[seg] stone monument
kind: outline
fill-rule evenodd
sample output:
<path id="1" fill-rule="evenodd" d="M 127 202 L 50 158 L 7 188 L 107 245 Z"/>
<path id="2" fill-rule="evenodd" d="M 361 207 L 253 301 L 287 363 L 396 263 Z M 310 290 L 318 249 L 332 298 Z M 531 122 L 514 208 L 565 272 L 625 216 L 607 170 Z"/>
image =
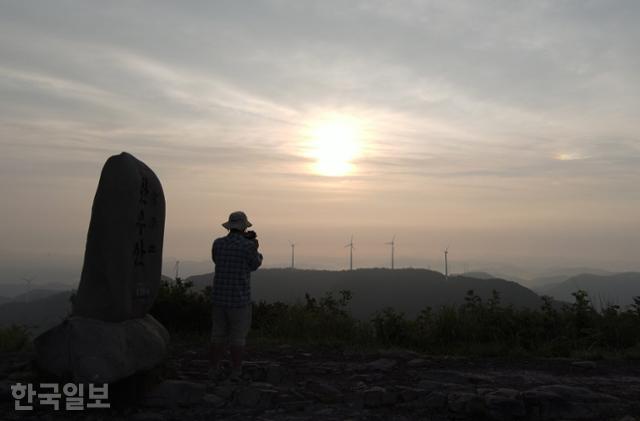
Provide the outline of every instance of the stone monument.
<path id="1" fill-rule="evenodd" d="M 82 274 L 74 305 L 74 315 L 111 322 L 119 322 L 130 319 L 143 317 L 149 310 L 157 294 L 160 283 L 165 210 L 165 202 L 161 184 L 152 170 L 143 163 L 127 153 L 122 153 L 107 160 L 102 172 L 93 204 Z"/>
<path id="2" fill-rule="evenodd" d="M 93 204 L 80 283 L 73 304 L 72 315 L 61 324 L 35 338 L 36 361 L 41 368 L 61 378 L 69 378 L 77 382 L 113 382 L 142 370 L 151 369 L 166 357 L 169 339 L 168 331 L 148 313 L 157 295 L 160 286 L 165 210 L 165 199 L 160 181 L 149 167 L 131 155 L 124 152 L 108 159 L 103 168 Z"/>

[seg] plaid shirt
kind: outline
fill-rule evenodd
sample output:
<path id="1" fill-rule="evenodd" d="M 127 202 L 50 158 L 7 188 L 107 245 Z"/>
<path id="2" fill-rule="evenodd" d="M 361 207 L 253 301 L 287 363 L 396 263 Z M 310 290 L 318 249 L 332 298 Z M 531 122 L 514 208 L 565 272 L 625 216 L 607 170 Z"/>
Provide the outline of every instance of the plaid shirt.
<path id="1" fill-rule="evenodd" d="M 223 307 L 230 308 L 242 307 L 251 303 L 250 284 L 250 272 L 256 270 L 261 265 L 263 256 L 258 252 L 254 242 L 246 238 L 241 234 L 232 232 L 226 236 L 217 239 L 213 242 L 212 251 L 212 258 L 215 264 L 215 270 L 213 290 L 213 304 Z"/>

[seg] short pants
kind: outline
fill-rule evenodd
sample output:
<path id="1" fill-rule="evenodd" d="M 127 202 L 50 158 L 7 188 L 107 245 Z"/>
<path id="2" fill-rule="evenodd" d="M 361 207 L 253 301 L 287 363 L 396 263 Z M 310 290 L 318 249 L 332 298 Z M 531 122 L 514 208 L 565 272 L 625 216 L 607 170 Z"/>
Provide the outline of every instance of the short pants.
<path id="1" fill-rule="evenodd" d="M 252 304 L 246 306 L 237 308 L 227 308 L 214 305 L 212 311 L 212 321 L 211 342 L 214 344 L 224 344 L 228 342 L 231 345 L 244 346 L 246 342 L 246 337 L 250 329 L 252 317 Z"/>

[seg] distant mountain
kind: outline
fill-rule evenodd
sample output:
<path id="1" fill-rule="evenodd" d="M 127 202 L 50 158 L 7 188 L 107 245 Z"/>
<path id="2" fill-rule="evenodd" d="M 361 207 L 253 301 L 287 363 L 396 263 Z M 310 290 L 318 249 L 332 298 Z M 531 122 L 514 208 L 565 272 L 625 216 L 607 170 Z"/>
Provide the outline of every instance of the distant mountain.
<path id="1" fill-rule="evenodd" d="M 33 255 L 27 258 L 14 255 L 3 254 L 0 250 L 0 285 L 11 283 L 25 285 L 21 280 L 24 278 L 31 278 L 41 287 L 51 288 L 44 285 L 40 285 L 39 280 L 45 279 L 49 282 L 72 283 L 77 283 L 81 271 L 82 263 L 82 256 L 68 257 L 57 255 L 46 256 L 38 255 Z M 0 295 L 16 295 L 14 294 L 5 294 L 0 291 Z"/>
<path id="2" fill-rule="evenodd" d="M 268 302 L 279 301 L 288 302 L 303 301 L 306 292 L 315 297 L 323 296 L 327 291 L 349 290 L 353 292 L 351 310 L 356 317 L 367 318 L 373 313 L 386 307 L 392 307 L 413 317 L 426 307 L 437 308 L 444 305 L 462 304 L 467 291 L 472 289 L 485 300 L 489 298 L 494 289 L 500 293 L 503 304 L 511 304 L 517 307 L 539 308 L 541 302 L 540 297 L 530 290 L 514 282 L 497 279 L 479 279 L 462 276 L 451 277 L 447 279 L 441 273 L 423 269 L 360 269 L 352 271 L 332 271 L 277 269 L 260 269 L 252 275 L 252 297 L 255 301 L 264 300 Z M 198 290 L 211 284 L 213 277 L 211 273 L 188 278 Z"/>
<path id="3" fill-rule="evenodd" d="M 562 276 L 572 277 L 577 276 L 583 274 L 590 274 L 603 276 L 606 275 L 611 275 L 615 274 L 609 271 L 597 268 L 587 267 L 568 267 L 564 268 L 556 268 L 548 269 L 544 271 L 540 274 L 541 277 Z"/>
<path id="4" fill-rule="evenodd" d="M 500 279 L 508 281 L 512 281 L 517 283 L 528 288 L 528 280 L 514 274 L 502 272 L 497 268 L 494 270 L 489 269 L 466 272 L 460 274 L 461 276 L 472 277 L 478 279 Z"/>
<path id="5" fill-rule="evenodd" d="M 464 272 L 461 276 L 478 279 L 492 279 L 497 278 L 497 277 L 486 272 L 479 271 L 475 271 L 473 272 Z"/>
<path id="6" fill-rule="evenodd" d="M 73 291 L 65 291 L 27 302 L 12 301 L 0 305 L 0 325 L 20 324 L 29 326 L 35 331 L 41 331 L 54 326 L 60 322 L 71 310 L 70 297 Z"/>
<path id="7" fill-rule="evenodd" d="M 27 293 L 27 292 L 14 296 L 10 301 L 21 302 L 28 302 L 41 299 L 58 293 L 60 292 L 60 290 L 44 289 L 33 289 Z"/>
<path id="8" fill-rule="evenodd" d="M 571 267 L 569 268 L 562 268 L 550 269 L 543 272 L 539 276 L 528 281 L 526 281 L 525 285 L 534 289 L 561 283 L 569 279 L 583 274 L 605 276 L 612 275 L 615 273 L 601 269 L 585 267 Z"/>
<path id="9" fill-rule="evenodd" d="M 17 297 L 23 296 L 27 290 L 27 286 L 25 282 L 19 283 L 13 282 L 15 283 L 0 283 L 0 296 L 1 296 L 13 299 L 20 299 Z M 31 289 L 32 294 L 36 291 L 50 291 L 53 293 L 69 290 L 77 287 L 77 284 L 69 284 L 57 282 L 47 282 L 45 283 L 35 282 L 31 285 L 32 291 Z"/>
<path id="10" fill-rule="evenodd" d="M 6 297 L 11 298 L 15 296 L 26 292 L 27 288 L 26 283 L 0 283 L 0 295 Z"/>
<path id="11" fill-rule="evenodd" d="M 212 285 L 213 273 L 209 273 L 205 274 L 191 276 L 183 280 L 186 281 L 193 282 L 193 288 L 196 290 L 203 290 L 207 286 Z M 262 269 L 252 274 L 252 280 L 255 280 L 259 273 L 269 269 Z"/>
<path id="12" fill-rule="evenodd" d="M 170 275 L 170 279 L 174 279 L 176 269 L 175 265 L 177 260 L 179 260 L 179 276 L 184 279 L 184 278 L 195 275 L 204 273 L 212 270 L 213 266 L 212 260 L 200 261 L 181 260 L 170 256 L 163 259 L 162 272 Z"/>
<path id="13" fill-rule="evenodd" d="M 511 264 L 492 264 L 488 264 L 477 266 L 475 272 L 482 272 L 491 274 L 495 278 L 513 281 L 526 286 L 527 280 L 537 276 L 535 273 L 528 269 Z"/>
<path id="14" fill-rule="evenodd" d="M 528 282 L 531 289 L 538 293 L 544 293 L 551 288 L 556 286 L 569 279 L 572 276 L 562 275 L 557 275 L 555 276 L 551 276 L 536 278 Z"/>
<path id="15" fill-rule="evenodd" d="M 294 270 L 288 269 L 261 269 L 252 275 L 252 294 L 255 301 L 264 300 L 268 302 L 281 301 L 290 303 L 304 300 L 305 292 L 317 298 L 329 291 L 350 290 L 354 295 L 349 307 L 355 317 L 368 319 L 374 312 L 390 306 L 412 318 L 428 306 L 435 308 L 445 305 L 463 304 L 467 291 L 473 289 L 484 301 L 491 296 L 492 290 L 499 291 L 503 304 L 537 309 L 541 303 L 540 297 L 530 290 L 514 282 L 496 278 L 480 279 L 467 276 L 454 276 L 447 279 L 441 273 L 423 269 L 361 269 L 350 271 Z M 35 326 L 37 331 L 42 331 L 60 322 L 72 309 L 69 301 L 72 291 L 54 292 L 43 290 L 33 290 L 28 304 L 22 300 L 0 303 L 0 326 L 14 323 Z M 186 281 L 192 281 L 196 289 L 201 290 L 212 283 L 213 273 L 189 277 Z M 43 294 L 37 299 L 36 294 Z"/>
<path id="16" fill-rule="evenodd" d="M 640 296 L 640 273 L 636 272 L 629 272 L 610 275 L 603 275 L 583 274 L 572 277 L 560 283 L 548 286 L 544 288 L 540 288 L 539 292 L 553 297 L 558 300 L 573 302 L 574 298 L 571 294 L 581 289 L 587 291 L 592 302 L 598 307 L 602 304 L 612 303 L 624 306 L 631 304 L 634 296 Z"/>

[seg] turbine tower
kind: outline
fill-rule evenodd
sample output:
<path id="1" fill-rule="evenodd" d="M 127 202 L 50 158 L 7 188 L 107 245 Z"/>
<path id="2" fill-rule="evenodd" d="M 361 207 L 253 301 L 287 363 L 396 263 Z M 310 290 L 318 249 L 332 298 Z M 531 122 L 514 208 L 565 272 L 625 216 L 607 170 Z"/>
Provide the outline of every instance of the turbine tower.
<path id="1" fill-rule="evenodd" d="M 350 241 L 351 242 L 344 246 L 346 247 L 344 248 L 349 247 L 350 249 L 350 261 L 349 270 L 353 270 L 353 252 L 354 248 L 353 241 L 353 236 L 352 234 Z"/>
<path id="2" fill-rule="evenodd" d="M 177 281 L 179 278 L 179 271 L 180 261 L 178 260 L 177 259 L 174 267 L 175 269 L 175 278 L 173 278 Z"/>
<path id="3" fill-rule="evenodd" d="M 295 243 L 293 243 L 290 241 L 289 241 L 291 249 L 291 269 L 294 269 L 295 267 Z"/>
<path id="4" fill-rule="evenodd" d="M 22 278 L 22 280 L 26 282 L 27 290 L 25 297 L 25 302 L 28 303 L 29 303 L 30 294 L 31 290 L 31 286 L 33 279 L 31 278 Z"/>
<path id="5" fill-rule="evenodd" d="M 444 251 L 445 263 L 445 276 L 448 280 L 448 251 L 449 247 L 448 245 Z"/>
<path id="6" fill-rule="evenodd" d="M 391 269 L 393 270 L 395 266 L 394 263 L 395 242 L 395 235 L 394 235 L 391 241 L 384 244 L 389 245 L 391 245 Z"/>

